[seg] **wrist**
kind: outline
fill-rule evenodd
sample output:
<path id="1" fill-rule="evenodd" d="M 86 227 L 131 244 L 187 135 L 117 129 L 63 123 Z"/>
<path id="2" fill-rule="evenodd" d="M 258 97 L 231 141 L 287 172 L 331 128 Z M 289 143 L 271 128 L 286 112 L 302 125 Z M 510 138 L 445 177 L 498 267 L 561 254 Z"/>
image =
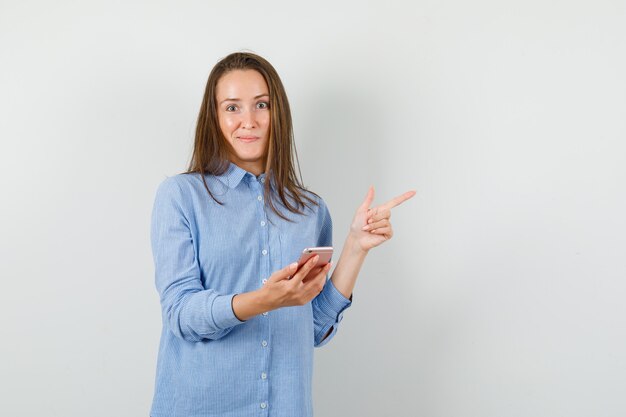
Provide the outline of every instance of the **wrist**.
<path id="1" fill-rule="evenodd" d="M 271 299 L 271 295 L 265 283 L 264 286 L 254 291 L 256 303 L 261 313 L 270 311 L 276 309 Z"/>
<path id="2" fill-rule="evenodd" d="M 232 298 L 232 306 L 233 312 L 238 319 L 242 321 L 245 321 L 255 316 L 264 312 L 269 311 L 266 294 L 264 287 L 260 289 L 248 292 L 238 294 Z"/>
<path id="3" fill-rule="evenodd" d="M 354 237 L 349 233 L 344 244 L 344 250 L 347 250 L 350 254 L 361 257 L 365 257 L 368 254 L 369 250 L 363 249 L 359 243 L 357 238 Z"/>

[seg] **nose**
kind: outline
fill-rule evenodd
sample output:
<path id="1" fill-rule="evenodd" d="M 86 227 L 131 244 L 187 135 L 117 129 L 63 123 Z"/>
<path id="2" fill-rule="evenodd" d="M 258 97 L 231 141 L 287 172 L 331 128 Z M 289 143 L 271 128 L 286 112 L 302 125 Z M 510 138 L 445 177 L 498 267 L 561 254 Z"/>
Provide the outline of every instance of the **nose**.
<path id="1" fill-rule="evenodd" d="M 247 129 L 251 129 L 255 127 L 256 125 L 256 116 L 253 111 L 247 110 L 249 111 L 245 111 L 242 115 L 242 119 L 241 123 L 243 128 Z"/>

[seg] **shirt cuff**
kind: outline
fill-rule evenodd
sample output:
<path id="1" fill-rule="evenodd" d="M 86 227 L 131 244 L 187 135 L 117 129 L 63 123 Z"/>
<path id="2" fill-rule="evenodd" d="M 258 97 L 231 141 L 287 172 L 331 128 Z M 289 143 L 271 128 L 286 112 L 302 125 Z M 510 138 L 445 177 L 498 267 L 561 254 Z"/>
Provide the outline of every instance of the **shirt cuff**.
<path id="1" fill-rule="evenodd" d="M 337 322 L 341 321 L 342 315 L 341 313 L 352 304 L 352 294 L 348 300 L 334 285 L 331 279 L 328 279 L 322 291 L 318 296 L 318 306 L 323 313 L 331 317 L 334 317 Z"/>
<path id="2" fill-rule="evenodd" d="M 218 295 L 214 300 L 211 309 L 211 314 L 216 328 L 221 329 L 226 329 L 245 322 L 240 320 L 235 315 L 232 306 L 232 299 L 237 294 L 231 294 L 229 295 Z"/>

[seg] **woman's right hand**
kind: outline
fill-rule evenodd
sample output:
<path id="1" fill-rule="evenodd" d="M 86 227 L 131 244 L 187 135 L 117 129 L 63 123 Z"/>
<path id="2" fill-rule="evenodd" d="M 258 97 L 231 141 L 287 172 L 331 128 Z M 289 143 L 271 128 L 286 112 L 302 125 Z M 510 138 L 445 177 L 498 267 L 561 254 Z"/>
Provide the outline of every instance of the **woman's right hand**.
<path id="1" fill-rule="evenodd" d="M 315 266 L 319 256 L 317 255 L 310 259 L 299 269 L 297 269 L 298 264 L 295 262 L 282 269 L 275 272 L 270 276 L 262 289 L 263 295 L 271 310 L 282 307 L 303 305 L 309 302 L 321 292 L 326 282 L 326 276 L 331 267 L 330 263 L 323 266 Z"/>
<path id="2" fill-rule="evenodd" d="M 273 273 L 268 279 L 264 286 L 257 290 L 235 295 L 232 300 L 232 311 L 239 320 L 244 321 L 259 314 L 282 307 L 304 305 L 317 296 L 322 290 L 326 282 L 326 276 L 331 267 L 330 263 L 320 267 L 314 267 L 319 257 L 318 254 L 299 268 L 296 261 L 284 268 Z"/>

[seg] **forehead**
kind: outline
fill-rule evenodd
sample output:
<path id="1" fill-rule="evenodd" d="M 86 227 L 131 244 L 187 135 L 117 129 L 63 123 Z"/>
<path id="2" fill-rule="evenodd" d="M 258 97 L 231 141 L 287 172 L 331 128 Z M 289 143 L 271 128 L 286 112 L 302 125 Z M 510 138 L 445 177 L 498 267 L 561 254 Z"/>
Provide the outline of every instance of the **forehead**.
<path id="1" fill-rule="evenodd" d="M 225 74 L 218 80 L 216 88 L 216 95 L 218 100 L 222 100 L 228 98 L 235 98 L 243 100 L 253 98 L 259 95 L 269 93 L 267 84 L 261 74 L 255 70 L 234 70 Z"/>

